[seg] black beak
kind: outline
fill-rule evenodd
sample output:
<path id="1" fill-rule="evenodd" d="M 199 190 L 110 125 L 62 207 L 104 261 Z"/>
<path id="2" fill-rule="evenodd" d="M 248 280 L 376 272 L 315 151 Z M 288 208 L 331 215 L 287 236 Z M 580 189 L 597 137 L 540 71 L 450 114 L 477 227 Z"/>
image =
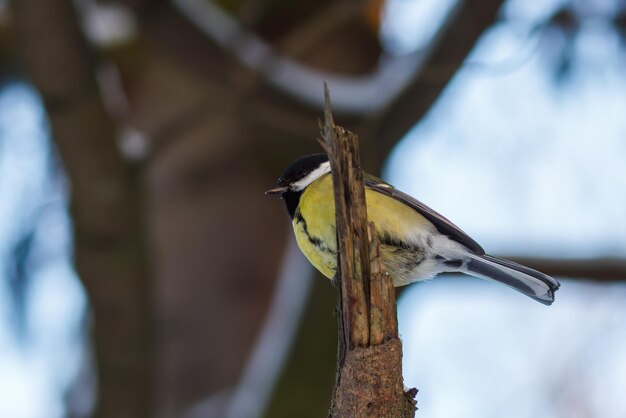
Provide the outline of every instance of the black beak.
<path id="1" fill-rule="evenodd" d="M 286 186 L 277 186 L 270 189 L 265 192 L 265 195 L 275 195 L 280 196 L 285 193 L 288 189 L 288 187 Z"/>

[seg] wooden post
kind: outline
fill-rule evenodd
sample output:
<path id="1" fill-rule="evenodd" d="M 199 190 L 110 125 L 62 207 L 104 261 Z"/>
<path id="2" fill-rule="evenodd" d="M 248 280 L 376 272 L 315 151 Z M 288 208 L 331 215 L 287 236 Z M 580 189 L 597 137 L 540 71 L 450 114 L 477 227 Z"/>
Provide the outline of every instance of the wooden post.
<path id="1" fill-rule="evenodd" d="M 402 347 L 397 330 L 395 295 L 391 277 L 384 270 L 380 255 L 380 245 L 374 223 L 368 223 L 363 178 L 356 135 L 334 124 L 331 112 L 328 88 L 325 84 L 325 97 L 324 122 L 321 127 L 323 140 L 321 144 L 329 156 L 333 181 L 339 254 L 337 279 L 340 298 L 339 307 L 339 345 L 337 377 L 330 412 L 332 418 L 371 417 L 409 418 L 415 415 L 414 389 L 405 394 L 402 375 Z"/>

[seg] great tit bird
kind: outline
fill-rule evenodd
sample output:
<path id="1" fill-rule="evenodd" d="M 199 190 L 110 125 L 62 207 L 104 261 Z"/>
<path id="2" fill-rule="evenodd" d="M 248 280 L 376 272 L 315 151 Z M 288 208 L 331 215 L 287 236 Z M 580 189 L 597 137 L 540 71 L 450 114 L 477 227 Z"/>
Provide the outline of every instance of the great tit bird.
<path id="1" fill-rule="evenodd" d="M 375 223 L 381 245 L 381 256 L 384 268 L 392 278 L 395 287 L 431 278 L 442 272 L 459 272 L 502 283 L 546 305 L 553 304 L 554 294 L 560 285 L 558 281 L 538 271 L 510 261 L 487 255 L 480 245 L 450 221 L 424 204 L 371 175 L 364 174 L 365 189 L 368 220 Z M 330 164 L 326 154 L 317 154 L 302 157 L 287 167 L 274 188 L 265 193 L 283 198 L 290 217 L 297 242 L 302 252 L 315 267 L 328 278 L 335 277 L 337 262 L 337 242 L 335 220 L 335 209 Z"/>

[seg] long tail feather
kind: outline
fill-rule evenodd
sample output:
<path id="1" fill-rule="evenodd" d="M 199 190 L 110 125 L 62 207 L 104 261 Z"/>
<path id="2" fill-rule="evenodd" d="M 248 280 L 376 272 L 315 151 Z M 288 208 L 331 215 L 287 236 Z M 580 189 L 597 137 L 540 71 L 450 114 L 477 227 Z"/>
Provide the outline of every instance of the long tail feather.
<path id="1" fill-rule="evenodd" d="M 473 276 L 485 279 L 497 281 L 514 289 L 546 305 L 551 305 L 554 301 L 554 295 L 560 286 L 559 282 L 551 277 L 528 267 L 506 260 L 486 255 L 478 255 L 470 254 L 466 263 L 463 264 L 462 271 Z"/>

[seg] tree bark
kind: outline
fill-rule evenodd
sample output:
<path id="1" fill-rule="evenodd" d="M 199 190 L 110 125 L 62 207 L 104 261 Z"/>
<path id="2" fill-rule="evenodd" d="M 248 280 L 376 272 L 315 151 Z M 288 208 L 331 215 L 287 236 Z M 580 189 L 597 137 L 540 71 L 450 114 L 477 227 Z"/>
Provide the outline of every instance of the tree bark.
<path id="1" fill-rule="evenodd" d="M 380 256 L 380 245 L 374 224 L 368 224 L 363 175 L 360 165 L 357 136 L 335 125 L 331 114 L 329 92 L 326 86 L 325 120 L 322 130 L 323 140 L 322 145 L 329 155 L 335 198 L 337 234 L 338 239 L 337 284 L 340 296 L 339 305 L 339 345 L 337 378 L 330 413 L 331 417 L 373 417 L 408 418 L 414 416 L 415 404 L 412 395 L 405 394 L 402 373 L 402 344 L 398 337 L 395 296 L 391 277 L 383 271 Z"/>
<path id="2" fill-rule="evenodd" d="M 49 117 L 53 137 L 67 173 L 71 187 L 71 210 L 73 214 L 76 268 L 90 300 L 98 381 L 97 407 L 95 416 L 105 418 L 139 418 L 152 416 L 151 409 L 153 388 L 152 299 L 152 280 L 149 272 L 144 234 L 141 191 L 138 173 L 124 161 L 116 145 L 116 127 L 104 108 L 97 85 L 90 53 L 79 27 L 72 0 L 16 0 L 13 4 L 16 27 L 28 73 L 41 95 Z"/>

